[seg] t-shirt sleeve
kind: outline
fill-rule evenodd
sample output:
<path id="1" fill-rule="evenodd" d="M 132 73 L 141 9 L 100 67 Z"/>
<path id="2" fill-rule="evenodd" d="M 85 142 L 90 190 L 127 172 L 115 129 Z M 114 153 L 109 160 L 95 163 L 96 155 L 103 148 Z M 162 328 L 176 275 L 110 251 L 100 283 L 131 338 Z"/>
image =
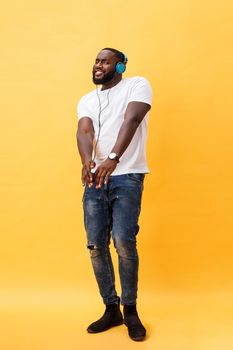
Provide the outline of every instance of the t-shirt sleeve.
<path id="1" fill-rule="evenodd" d="M 77 114 L 78 120 L 79 120 L 84 117 L 88 117 L 92 119 L 90 108 L 88 108 L 88 104 L 86 100 L 85 101 L 85 97 L 82 97 L 78 103 L 77 106 Z"/>
<path id="2" fill-rule="evenodd" d="M 142 102 L 146 103 L 150 105 L 152 104 L 152 90 L 150 85 L 147 79 L 143 78 L 137 78 L 131 89 L 129 98 L 129 102 L 134 102 L 132 101 L 138 102 Z"/>

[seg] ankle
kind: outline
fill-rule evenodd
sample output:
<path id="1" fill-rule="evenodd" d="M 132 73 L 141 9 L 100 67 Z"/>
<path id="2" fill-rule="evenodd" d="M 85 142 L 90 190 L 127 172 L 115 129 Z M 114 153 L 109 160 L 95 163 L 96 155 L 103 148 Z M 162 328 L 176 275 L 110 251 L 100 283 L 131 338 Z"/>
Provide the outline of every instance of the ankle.
<path id="1" fill-rule="evenodd" d="M 136 304 L 132 305 L 127 305 L 125 304 L 123 308 L 124 315 L 125 314 L 133 314 L 137 313 L 137 311 Z"/>
<path id="2" fill-rule="evenodd" d="M 114 303 L 106 304 L 106 311 L 114 312 L 115 311 L 119 309 L 120 305 L 120 299 L 121 298 L 117 297 L 117 301 Z"/>

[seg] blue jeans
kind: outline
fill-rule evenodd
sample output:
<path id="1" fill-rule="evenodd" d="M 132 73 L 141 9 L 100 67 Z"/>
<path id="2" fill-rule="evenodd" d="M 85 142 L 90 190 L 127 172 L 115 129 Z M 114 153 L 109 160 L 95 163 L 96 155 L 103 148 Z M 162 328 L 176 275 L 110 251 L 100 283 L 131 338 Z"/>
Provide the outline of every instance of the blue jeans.
<path id="1" fill-rule="evenodd" d="M 84 217 L 84 222 L 87 235 L 88 247 L 90 250 L 92 264 L 101 295 L 105 304 L 117 303 L 118 298 L 115 286 L 115 278 L 113 266 L 109 248 L 111 233 L 118 256 L 119 272 L 122 292 L 121 299 L 122 304 L 131 305 L 136 304 L 138 279 L 138 255 L 136 245 L 136 236 L 139 230 L 138 222 L 141 206 L 141 201 L 143 186 L 144 174 L 138 174 L 134 173 L 114 176 L 111 176 L 107 185 L 102 185 L 101 189 L 96 189 L 95 186 L 85 188 L 83 199 Z"/>

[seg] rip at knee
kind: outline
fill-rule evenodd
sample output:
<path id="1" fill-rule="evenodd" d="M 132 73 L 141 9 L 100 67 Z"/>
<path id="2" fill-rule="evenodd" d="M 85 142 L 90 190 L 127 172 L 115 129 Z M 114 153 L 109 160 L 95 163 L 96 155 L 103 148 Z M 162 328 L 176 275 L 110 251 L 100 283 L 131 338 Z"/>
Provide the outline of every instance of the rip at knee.
<path id="1" fill-rule="evenodd" d="M 94 258 L 99 256 L 102 255 L 106 254 L 107 250 L 108 250 L 108 246 L 106 245 L 107 246 L 103 245 L 105 246 L 100 246 L 93 244 L 88 244 L 87 247 L 89 250 L 91 258 Z"/>
<path id="2" fill-rule="evenodd" d="M 88 244 L 87 247 L 90 253 L 90 256 L 93 257 L 100 255 L 100 250 L 97 245 L 92 244 Z"/>

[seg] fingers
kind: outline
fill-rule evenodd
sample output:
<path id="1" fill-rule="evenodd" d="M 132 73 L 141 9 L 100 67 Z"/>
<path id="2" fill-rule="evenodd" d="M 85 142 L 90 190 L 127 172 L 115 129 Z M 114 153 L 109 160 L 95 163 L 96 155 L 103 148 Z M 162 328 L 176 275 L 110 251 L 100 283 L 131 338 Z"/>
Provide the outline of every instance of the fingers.
<path id="1" fill-rule="evenodd" d="M 112 172 L 111 170 L 108 170 L 104 168 L 100 168 L 96 170 L 95 176 L 96 188 L 100 188 L 104 182 L 104 184 L 106 184 L 108 183 L 110 176 Z"/>
<path id="2" fill-rule="evenodd" d="M 82 171 L 81 182 L 82 180 L 82 184 L 84 187 L 87 183 L 88 187 L 92 187 L 94 180 L 94 174 L 92 174 L 89 170 L 88 171 L 86 167 L 83 167 Z"/>
<path id="3" fill-rule="evenodd" d="M 94 180 L 93 174 L 90 172 L 88 172 L 88 186 L 91 187 L 92 187 Z"/>
<path id="4" fill-rule="evenodd" d="M 81 178 L 82 184 L 84 187 L 86 183 L 86 172 L 84 168 L 83 167 L 82 172 Z"/>
<path id="5" fill-rule="evenodd" d="M 110 176 L 111 175 L 107 173 L 104 179 L 104 183 L 105 185 L 109 182 Z"/>
<path id="6" fill-rule="evenodd" d="M 100 188 L 101 187 L 105 176 L 104 177 L 103 173 L 97 175 L 95 180 L 96 182 L 96 188 Z"/>
<path id="7" fill-rule="evenodd" d="M 107 184 L 109 181 L 111 173 L 115 170 L 117 163 L 116 161 L 106 159 L 96 170 L 95 175 L 95 181 L 96 187 L 97 189 L 101 187 L 103 183 L 104 184 Z M 93 185 L 93 180 L 92 183 Z"/>
<path id="8" fill-rule="evenodd" d="M 108 182 L 110 177 L 111 176 L 107 174 L 106 176 L 100 176 L 99 180 L 96 186 L 96 188 L 100 188 L 104 182 L 105 186 Z"/>
<path id="9" fill-rule="evenodd" d="M 94 179 L 94 175 L 91 171 L 94 167 L 95 169 L 96 164 L 92 159 L 89 163 L 89 167 L 87 173 L 87 179 L 88 187 L 92 187 L 93 185 Z"/>

